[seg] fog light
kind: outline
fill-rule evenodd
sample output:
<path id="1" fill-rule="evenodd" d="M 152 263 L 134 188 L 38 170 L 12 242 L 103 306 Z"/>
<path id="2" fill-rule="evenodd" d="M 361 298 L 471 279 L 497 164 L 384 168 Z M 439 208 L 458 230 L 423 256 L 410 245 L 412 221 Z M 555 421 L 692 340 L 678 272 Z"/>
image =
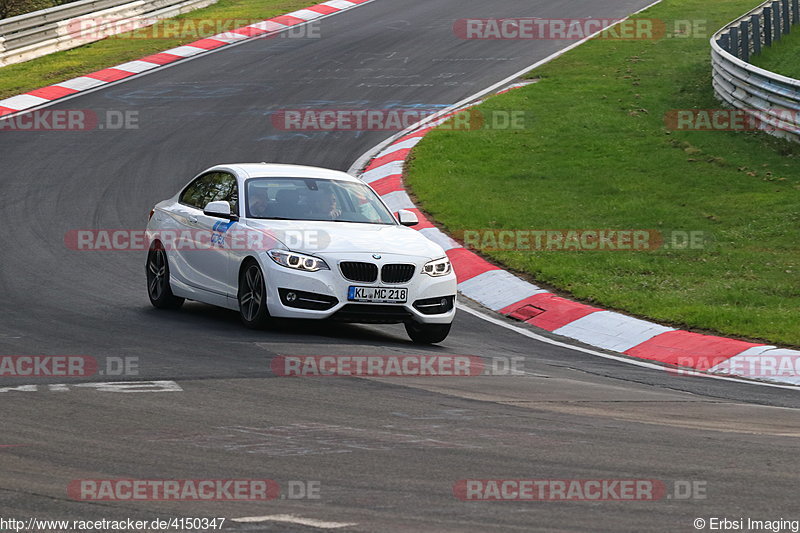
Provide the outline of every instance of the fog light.
<path id="1" fill-rule="evenodd" d="M 448 301 L 446 298 L 442 298 L 440 302 L 440 304 L 442 308 L 446 308 L 447 307 L 449 302 Z"/>
<path id="2" fill-rule="evenodd" d="M 286 294 L 286 299 L 288 302 L 292 302 L 296 301 L 297 297 L 297 294 L 293 292 L 290 292 Z"/>

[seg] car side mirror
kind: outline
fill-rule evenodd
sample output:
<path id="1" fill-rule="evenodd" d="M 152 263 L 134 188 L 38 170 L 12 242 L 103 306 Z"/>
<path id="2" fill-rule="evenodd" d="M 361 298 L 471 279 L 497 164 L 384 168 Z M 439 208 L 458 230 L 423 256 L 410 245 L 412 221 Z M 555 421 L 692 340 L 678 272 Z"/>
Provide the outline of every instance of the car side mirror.
<path id="1" fill-rule="evenodd" d="M 400 210 L 396 213 L 396 217 L 400 224 L 404 226 L 416 226 L 419 222 L 418 218 L 414 212 L 407 210 Z"/>
<path id="2" fill-rule="evenodd" d="M 232 214 L 230 204 L 226 201 L 213 201 L 208 203 L 204 209 L 204 214 L 208 216 L 227 219 L 230 220 L 234 220 L 238 219 L 238 215 Z"/>

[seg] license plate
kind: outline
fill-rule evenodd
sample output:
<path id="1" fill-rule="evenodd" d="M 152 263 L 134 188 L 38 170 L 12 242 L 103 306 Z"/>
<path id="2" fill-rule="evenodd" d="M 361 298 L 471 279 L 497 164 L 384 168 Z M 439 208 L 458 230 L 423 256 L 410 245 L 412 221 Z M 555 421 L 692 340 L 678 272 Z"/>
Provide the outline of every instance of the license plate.
<path id="1" fill-rule="evenodd" d="M 363 287 L 353 286 L 349 286 L 348 299 L 350 301 L 374 303 L 406 303 L 408 289 L 404 288 Z"/>

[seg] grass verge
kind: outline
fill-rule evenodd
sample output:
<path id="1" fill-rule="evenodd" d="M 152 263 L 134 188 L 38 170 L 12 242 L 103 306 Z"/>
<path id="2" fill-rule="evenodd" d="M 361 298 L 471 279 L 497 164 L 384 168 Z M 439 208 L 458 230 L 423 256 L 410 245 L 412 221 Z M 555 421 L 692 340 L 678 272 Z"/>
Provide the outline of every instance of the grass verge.
<path id="1" fill-rule="evenodd" d="M 665 114 L 671 110 L 721 108 L 712 91 L 708 38 L 713 31 L 755 6 L 754 0 L 667 0 L 637 16 L 664 20 L 669 29 L 677 20 L 705 20 L 708 36 L 647 40 L 593 40 L 527 75 L 542 78 L 538 83 L 492 98 L 479 108 L 486 117 L 493 111 L 523 110 L 533 115 L 533 126 L 524 129 L 434 130 L 415 149 L 408 165 L 407 182 L 424 209 L 448 231 L 455 234 L 469 229 L 638 229 L 700 231 L 713 236 L 714 245 L 697 250 L 613 251 L 497 251 L 484 253 L 491 259 L 583 301 L 686 328 L 796 346 L 800 345 L 800 251 L 800 146 L 759 133 L 672 131 L 665 126 Z"/>
<path id="2" fill-rule="evenodd" d="M 25 62 L 0 68 L 0 99 L 5 98 L 59 82 L 194 41 L 210 36 L 186 31 L 193 34 L 169 38 L 134 38 L 132 33 L 124 33 L 69 50 L 55 53 Z M 243 21 L 245 25 L 300 9 L 313 4 L 313 0 L 220 0 L 216 4 L 174 18 L 161 21 L 149 31 L 151 35 L 173 35 L 177 32 L 163 31 L 165 24 L 184 19 L 223 20 L 235 19 Z M 190 25 L 186 23 L 185 28 L 190 29 Z"/>
<path id="3" fill-rule="evenodd" d="M 789 77 L 796 79 L 800 79 L 800 64 L 797 60 L 800 49 L 800 28 L 795 24 L 789 34 L 783 35 L 779 41 L 775 41 L 770 47 L 763 48 L 761 54 L 752 57 L 750 62 L 758 67 Z"/>

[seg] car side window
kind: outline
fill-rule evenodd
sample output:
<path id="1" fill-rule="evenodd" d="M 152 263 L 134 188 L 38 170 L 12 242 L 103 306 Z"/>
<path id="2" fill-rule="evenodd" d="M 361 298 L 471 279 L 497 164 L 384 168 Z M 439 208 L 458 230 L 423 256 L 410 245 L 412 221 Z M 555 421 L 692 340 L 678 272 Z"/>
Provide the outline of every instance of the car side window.
<path id="1" fill-rule="evenodd" d="M 180 203 L 202 210 L 209 202 L 216 201 L 229 201 L 232 213 L 238 214 L 238 198 L 239 198 L 237 181 L 233 175 L 225 172 L 212 172 L 203 175 L 194 180 L 183 192 L 180 197 Z"/>

